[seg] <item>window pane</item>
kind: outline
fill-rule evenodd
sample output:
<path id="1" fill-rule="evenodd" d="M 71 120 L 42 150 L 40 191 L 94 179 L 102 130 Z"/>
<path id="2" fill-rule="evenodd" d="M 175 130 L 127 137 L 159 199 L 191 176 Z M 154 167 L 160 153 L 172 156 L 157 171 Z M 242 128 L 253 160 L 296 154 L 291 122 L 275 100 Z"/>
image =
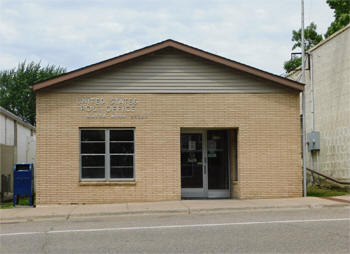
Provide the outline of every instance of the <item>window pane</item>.
<path id="1" fill-rule="evenodd" d="M 82 167 L 104 167 L 105 163 L 105 156 L 97 155 L 99 156 L 93 156 L 89 155 L 91 156 L 82 156 Z"/>
<path id="2" fill-rule="evenodd" d="M 105 130 L 81 130 L 81 141 L 105 141 Z"/>
<path id="3" fill-rule="evenodd" d="M 134 144 L 132 143 L 110 143 L 110 153 L 134 153 Z"/>
<path id="4" fill-rule="evenodd" d="M 110 141 L 133 141 L 134 139 L 134 135 L 133 130 L 110 130 Z"/>
<path id="5" fill-rule="evenodd" d="M 102 143 L 81 143 L 81 153 L 84 154 L 104 154 L 105 152 L 105 144 L 104 142 Z"/>
<path id="6" fill-rule="evenodd" d="M 133 155 L 111 155 L 111 167 L 118 166 L 133 166 Z"/>
<path id="7" fill-rule="evenodd" d="M 112 166 L 111 171 L 111 178 L 133 178 L 133 167 L 123 168 L 113 168 Z"/>
<path id="8" fill-rule="evenodd" d="M 105 169 L 103 168 L 84 168 L 83 166 L 82 171 L 82 178 L 104 178 L 105 176 Z"/>

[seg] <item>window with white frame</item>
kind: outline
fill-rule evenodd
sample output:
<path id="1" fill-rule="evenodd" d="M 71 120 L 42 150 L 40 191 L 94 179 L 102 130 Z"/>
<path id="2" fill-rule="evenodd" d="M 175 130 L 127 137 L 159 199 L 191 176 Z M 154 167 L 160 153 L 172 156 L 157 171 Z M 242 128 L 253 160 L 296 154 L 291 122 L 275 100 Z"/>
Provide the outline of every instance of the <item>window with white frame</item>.
<path id="1" fill-rule="evenodd" d="M 134 159 L 135 155 L 134 142 L 134 129 L 80 129 L 80 176 L 82 180 L 117 180 L 134 179 Z"/>

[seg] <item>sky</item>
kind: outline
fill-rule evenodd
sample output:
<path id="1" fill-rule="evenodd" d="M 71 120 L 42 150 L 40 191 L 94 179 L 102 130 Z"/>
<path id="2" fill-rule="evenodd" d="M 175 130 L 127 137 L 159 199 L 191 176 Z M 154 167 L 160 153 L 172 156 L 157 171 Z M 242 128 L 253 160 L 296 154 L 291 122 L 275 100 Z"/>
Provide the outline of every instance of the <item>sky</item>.
<path id="1" fill-rule="evenodd" d="M 24 60 L 65 67 L 69 71 L 132 51 L 168 39 L 172 39 L 198 48 L 279 75 L 283 73 L 283 62 L 289 59 L 293 42 L 291 41 L 292 31 L 300 28 L 301 5 L 300 0 L 181 0 L 174 1 L 156 0 L 31 0 L 0 0 L 0 70 L 14 68 Z M 313 21 L 317 24 L 317 32 L 324 34 L 333 19 L 333 12 L 328 6 L 325 0 L 305 0 L 305 27 Z"/>

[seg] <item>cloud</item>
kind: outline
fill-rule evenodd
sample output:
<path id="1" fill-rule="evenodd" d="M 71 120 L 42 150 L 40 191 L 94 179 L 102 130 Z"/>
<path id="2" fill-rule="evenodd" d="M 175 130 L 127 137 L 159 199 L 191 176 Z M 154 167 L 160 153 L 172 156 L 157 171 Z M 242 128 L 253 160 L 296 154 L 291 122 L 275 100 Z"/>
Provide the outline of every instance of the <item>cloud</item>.
<path id="1" fill-rule="evenodd" d="M 278 74 L 283 72 L 283 62 L 290 57 L 291 44 L 291 31 L 298 28 L 300 23 L 300 3 L 294 0 L 274 1 L 276 0 L 197 1 L 193 0 L 173 1 L 148 0 L 144 1 L 95 1 L 91 0 L 79 1 L 58 0 L 46 1 L 34 0 L 30 1 L 2 1 L 0 7 L 0 68 L 12 68 L 25 59 L 30 60 L 42 60 L 43 62 L 62 66 L 70 70 L 90 64 L 170 38 L 174 39 L 246 64 Z M 316 22 L 323 34 L 332 19 L 332 13 L 326 4 L 317 0 L 310 0 L 305 4 L 306 20 L 306 25 L 312 21 Z"/>

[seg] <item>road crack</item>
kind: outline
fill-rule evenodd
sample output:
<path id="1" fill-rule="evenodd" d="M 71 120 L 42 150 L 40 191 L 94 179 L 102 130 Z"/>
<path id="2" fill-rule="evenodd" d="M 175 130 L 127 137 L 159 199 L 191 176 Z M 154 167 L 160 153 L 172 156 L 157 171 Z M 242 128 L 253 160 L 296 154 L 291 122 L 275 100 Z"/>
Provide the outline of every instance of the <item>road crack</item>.
<path id="1" fill-rule="evenodd" d="M 44 254 L 48 253 L 47 247 L 49 242 L 49 232 L 53 230 L 53 226 L 52 226 L 48 229 L 50 230 L 45 231 L 44 234 L 44 241 L 42 245 L 40 253 L 46 253 Z"/>

